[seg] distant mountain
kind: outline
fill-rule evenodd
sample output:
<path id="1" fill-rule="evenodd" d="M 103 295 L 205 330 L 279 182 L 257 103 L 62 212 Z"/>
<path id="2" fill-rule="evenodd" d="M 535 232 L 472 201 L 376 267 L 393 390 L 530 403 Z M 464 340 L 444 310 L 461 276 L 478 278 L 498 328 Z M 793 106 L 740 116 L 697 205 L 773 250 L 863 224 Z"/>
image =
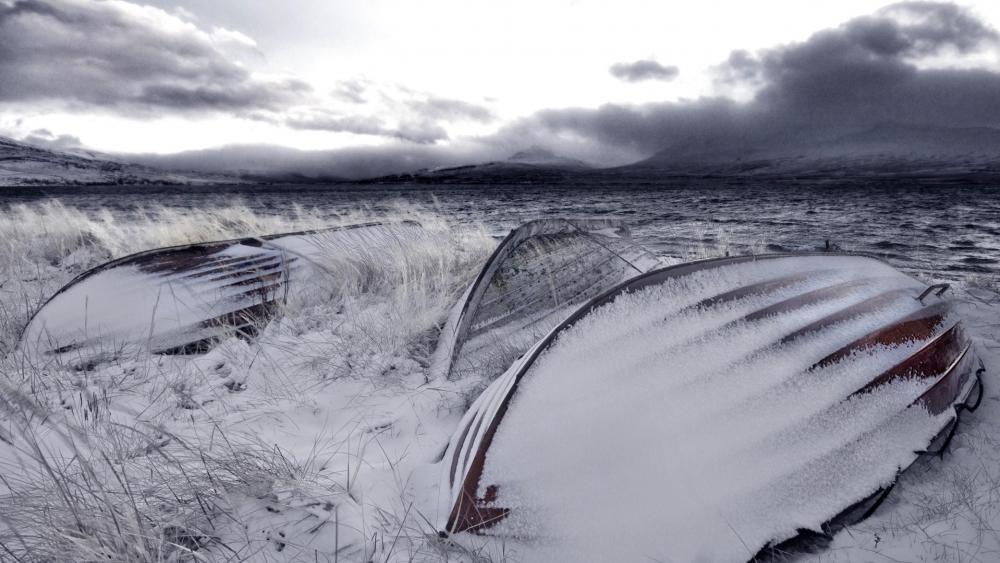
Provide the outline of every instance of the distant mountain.
<path id="1" fill-rule="evenodd" d="M 51 150 L 0 136 L 0 187 L 35 185 L 162 184 L 192 185 L 197 184 L 241 183 L 245 180 L 216 174 L 201 174 L 167 171 L 122 161 L 97 153 L 86 151 L 69 151 Z"/>
<path id="2" fill-rule="evenodd" d="M 560 156 L 547 149 L 535 145 L 525 150 L 517 152 L 503 162 L 511 164 L 522 164 L 538 166 L 567 168 L 568 169 L 583 169 L 590 168 L 590 165 L 580 160 Z"/>
<path id="3" fill-rule="evenodd" d="M 324 151 L 305 151 L 273 146 L 235 146 L 166 155 L 107 155 L 79 150 L 58 150 L 0 137 L 0 186 L 59 184 L 182 184 L 259 183 L 325 183 L 356 182 L 372 184 L 410 183 L 417 184 L 633 184 L 645 182 L 688 181 L 693 177 L 742 179 L 771 178 L 797 182 L 858 179 L 863 181 L 925 178 L 934 182 L 1000 181 L 1000 129 L 987 127 L 951 128 L 887 123 L 866 129 L 812 130 L 786 131 L 776 134 L 750 130 L 728 136 L 692 136 L 665 148 L 645 160 L 625 166 L 599 169 L 535 145 L 503 159 L 475 164 L 453 165 L 477 158 L 471 153 L 456 153 L 431 147 L 365 148 Z M 411 171 L 416 162 L 437 163 L 438 167 Z"/>
<path id="4" fill-rule="evenodd" d="M 377 183 L 477 184 L 482 183 L 529 184 L 561 183 L 594 184 L 620 184 L 697 177 L 742 179 L 773 178 L 795 181 L 887 180 L 926 178 L 930 181 L 997 181 L 1000 177 L 1000 129 L 987 127 L 953 128 L 885 123 L 865 129 L 813 130 L 787 131 L 777 134 L 753 131 L 727 137 L 692 137 L 667 147 L 645 160 L 626 166 L 598 169 L 579 161 L 557 155 L 541 147 L 533 147 L 516 153 L 506 160 L 424 170 L 375 178 L 366 182 Z"/>
<path id="5" fill-rule="evenodd" d="M 335 158 L 331 151 L 306 151 L 275 145 L 233 145 L 168 154 L 135 154 L 124 156 L 128 160 L 162 170 L 182 169 L 206 174 L 217 173 L 261 183 L 285 183 L 289 184 L 334 183 L 344 181 L 344 178 L 330 173 L 331 165 Z"/>
<path id="6" fill-rule="evenodd" d="M 533 146 L 527 149 L 517 152 L 505 160 L 458 166 L 419 170 L 415 172 L 378 177 L 365 181 L 372 183 L 388 183 L 403 182 L 455 184 L 474 183 L 552 183 L 579 177 L 594 169 L 588 164 L 582 161 L 561 156 L 541 147 Z"/>
<path id="7" fill-rule="evenodd" d="M 722 141 L 693 139 L 664 149 L 646 160 L 612 170 L 625 174 L 668 176 L 681 175 L 743 177 L 767 176 L 822 177 L 900 177 L 982 175 L 1000 176 L 1000 129 L 984 127 L 972 128 L 950 128 L 886 123 L 869 129 L 847 132 L 820 138 L 806 131 L 770 137 L 749 136 Z"/>

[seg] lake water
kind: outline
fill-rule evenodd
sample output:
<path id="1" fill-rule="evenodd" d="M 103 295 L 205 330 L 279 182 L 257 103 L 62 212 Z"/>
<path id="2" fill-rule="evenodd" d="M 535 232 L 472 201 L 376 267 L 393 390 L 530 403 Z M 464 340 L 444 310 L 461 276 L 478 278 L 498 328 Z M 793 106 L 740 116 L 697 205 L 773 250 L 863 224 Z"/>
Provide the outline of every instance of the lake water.
<path id="1" fill-rule="evenodd" d="M 740 184 L 702 180 L 686 184 L 627 186 L 585 186 L 491 185 L 487 186 L 333 185 L 190 187 L 133 186 L 0 188 L 0 212 L 12 205 L 55 199 L 90 212 L 109 207 L 119 212 L 160 205 L 183 208 L 225 207 L 237 201 L 263 213 L 284 213 L 296 204 L 330 213 L 362 207 L 377 211 L 392 209 L 400 199 L 435 208 L 458 223 L 482 221 L 498 235 L 528 218 L 566 216 L 615 216 L 629 223 L 634 238 L 659 253 L 684 258 L 706 255 L 815 250 L 829 243 L 843 249 L 878 254 L 904 269 L 946 279 L 985 276 L 995 279 L 1000 275 L 1000 186 L 960 186 Z"/>

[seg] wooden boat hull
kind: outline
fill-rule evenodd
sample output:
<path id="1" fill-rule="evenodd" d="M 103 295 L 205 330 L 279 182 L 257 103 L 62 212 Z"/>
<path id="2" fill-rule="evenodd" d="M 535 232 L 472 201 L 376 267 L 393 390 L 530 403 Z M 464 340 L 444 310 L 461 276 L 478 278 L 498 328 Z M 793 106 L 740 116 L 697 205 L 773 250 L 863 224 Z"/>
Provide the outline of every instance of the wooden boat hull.
<path id="1" fill-rule="evenodd" d="M 659 265 L 660 261 L 643 248 L 630 240 L 628 231 L 622 222 L 609 219 L 542 219 L 528 222 L 513 230 L 497 247 L 454 309 L 439 339 L 432 370 L 436 376 L 458 379 L 465 371 L 481 375 L 488 372 L 488 380 L 501 373 L 534 342 L 581 304 L 623 281 Z"/>
<path id="2" fill-rule="evenodd" d="M 340 261 L 354 260 L 423 235 L 420 224 L 406 222 L 393 224 L 372 223 L 154 249 L 107 262 L 80 275 L 54 294 L 32 317 L 21 336 L 19 347 L 40 363 L 52 362 L 81 367 L 139 350 L 162 354 L 188 354 L 205 352 L 227 335 L 254 336 L 274 315 L 300 282 L 305 284 L 312 274 Z"/>
<path id="3" fill-rule="evenodd" d="M 710 560 L 745 559 L 825 522 L 842 524 L 867 513 L 857 510 L 886 489 L 899 473 L 951 428 L 978 383 L 976 352 L 951 304 L 936 295 L 919 299 L 927 286 L 873 258 L 859 255 L 820 254 L 751 256 L 710 260 L 658 269 L 633 278 L 592 299 L 547 334 L 484 391 L 461 421 L 442 462 L 439 529 L 448 534 L 471 532 L 509 536 L 535 529 L 540 536 L 558 536 L 561 522 L 574 522 L 574 495 L 616 486 L 637 492 L 634 501 L 665 517 L 658 530 L 698 522 L 707 530 L 717 526 L 723 539 L 698 551 Z M 638 476 L 660 475 L 664 478 L 679 465 L 688 467 L 679 474 L 698 483 L 701 473 L 717 476 L 720 492 L 705 493 L 718 505 L 674 515 L 666 506 L 686 507 L 683 486 L 670 495 L 662 484 L 642 486 Z M 665 533 L 661 555 L 686 560 L 685 539 Z M 624 420 L 647 421 L 642 413 L 662 409 L 664 422 L 626 426 L 617 434 L 607 429 Z M 649 443 L 690 453 L 658 459 L 649 453 Z M 608 474 L 606 451 L 619 454 L 621 474 Z M 648 436 L 641 446 L 628 446 L 628 434 Z M 881 450 L 871 460 L 863 456 L 876 445 Z M 625 527 L 628 517 L 604 523 Z M 598 394 L 585 391 L 605 380 Z M 554 505 L 551 498 L 564 499 L 568 507 Z M 626 529 L 605 531 L 615 538 Z M 740 532 L 735 543 L 728 527 Z M 809 491 L 819 482 L 823 494 Z M 539 456 L 517 457 L 536 450 Z"/>

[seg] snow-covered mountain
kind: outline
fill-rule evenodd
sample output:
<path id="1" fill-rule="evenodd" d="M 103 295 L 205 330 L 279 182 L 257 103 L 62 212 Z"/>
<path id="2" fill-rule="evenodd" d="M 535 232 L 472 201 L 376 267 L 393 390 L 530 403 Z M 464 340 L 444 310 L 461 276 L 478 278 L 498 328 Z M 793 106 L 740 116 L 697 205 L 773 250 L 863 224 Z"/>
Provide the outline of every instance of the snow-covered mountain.
<path id="1" fill-rule="evenodd" d="M 242 183 L 240 179 L 228 176 L 168 171 L 125 162 L 97 153 L 86 151 L 62 151 L 48 149 L 0 136 L 0 187 L 36 185 L 164 184 L 177 184 L 181 185 L 204 184 Z"/>
<path id="2" fill-rule="evenodd" d="M 912 177 L 919 176 L 1000 175 L 1000 129 L 986 127 L 966 128 L 952 128 L 885 123 L 868 129 L 843 132 L 820 137 L 810 131 L 786 132 L 779 135 L 761 136 L 750 133 L 742 137 L 734 137 L 721 141 L 717 139 L 691 139 L 666 148 L 646 160 L 614 170 L 631 174 L 658 175 L 863 177 Z"/>

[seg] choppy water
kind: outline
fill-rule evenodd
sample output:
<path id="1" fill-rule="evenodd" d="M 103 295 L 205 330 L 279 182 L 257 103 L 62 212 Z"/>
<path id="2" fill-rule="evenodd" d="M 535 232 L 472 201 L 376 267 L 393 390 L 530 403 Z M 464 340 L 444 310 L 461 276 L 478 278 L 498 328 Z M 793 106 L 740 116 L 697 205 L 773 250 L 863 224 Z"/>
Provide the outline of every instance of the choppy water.
<path id="1" fill-rule="evenodd" d="M 1000 186 L 938 186 L 736 185 L 701 181 L 695 185 L 550 187 L 515 185 L 467 186 L 316 186 L 162 187 L 135 186 L 28 188 L 4 188 L 0 193 L 0 213 L 11 205 L 57 198 L 69 205 L 93 212 L 107 207 L 126 212 L 137 208 L 161 205 L 184 208 L 208 208 L 241 202 L 256 210 L 280 214 L 298 205 L 336 212 L 363 207 L 378 211 L 391 209 L 400 199 L 434 207 L 459 223 L 481 221 L 500 234 L 522 221 L 541 216 L 617 216 L 631 224 L 634 238 L 659 253 L 685 258 L 729 252 L 734 253 L 816 250 L 829 242 L 843 249 L 878 254 L 905 269 L 945 279 L 974 276 L 1000 277 Z"/>

